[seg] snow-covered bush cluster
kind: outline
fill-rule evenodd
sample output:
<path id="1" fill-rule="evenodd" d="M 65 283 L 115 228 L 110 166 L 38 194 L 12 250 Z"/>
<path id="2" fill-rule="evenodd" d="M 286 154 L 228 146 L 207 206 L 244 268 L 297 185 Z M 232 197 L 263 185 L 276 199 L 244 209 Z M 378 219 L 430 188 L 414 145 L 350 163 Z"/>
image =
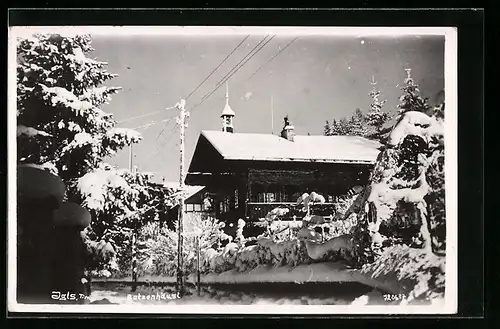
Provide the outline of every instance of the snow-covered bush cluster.
<path id="1" fill-rule="evenodd" d="M 164 209 L 167 202 L 166 197 L 167 192 L 160 187 L 151 183 L 148 175 L 140 173 L 132 173 L 128 170 L 114 168 L 103 163 L 100 167 L 86 174 L 77 181 L 77 187 L 82 205 L 91 211 L 93 218 L 92 224 L 87 230 L 86 241 L 90 249 L 95 244 L 99 244 L 103 242 L 110 244 L 115 252 L 115 257 L 109 260 L 98 258 L 89 264 L 89 268 L 94 269 L 105 268 L 113 271 L 124 268 L 129 267 L 131 256 L 130 252 L 131 248 L 132 235 L 145 224 L 151 221 L 158 220 L 160 213 Z M 140 243 L 136 247 L 139 252 L 143 249 Z"/>
<path id="2" fill-rule="evenodd" d="M 410 303 L 422 300 L 430 300 L 443 297 L 445 288 L 445 259 L 435 254 L 423 252 L 421 249 L 414 248 L 404 245 L 395 245 L 386 249 L 380 257 L 372 263 L 364 265 L 360 272 L 370 275 L 372 277 L 382 279 L 386 276 L 396 275 L 397 279 L 401 282 L 405 283 L 403 292 L 407 296 L 406 301 Z"/>
<path id="3" fill-rule="evenodd" d="M 277 208 L 269 212 L 261 222 L 268 230 L 260 236 L 255 238 L 243 236 L 243 229 L 246 224 L 241 218 L 238 222 L 238 227 L 234 238 L 223 234 L 224 223 L 211 218 L 203 218 L 199 216 L 190 216 L 185 220 L 184 258 L 185 270 L 187 274 L 196 272 L 196 248 L 194 244 L 194 236 L 200 233 L 200 272 L 205 273 L 220 273 L 231 270 L 242 272 L 248 271 L 260 266 L 295 266 L 316 261 L 331 261 L 340 259 L 338 252 L 345 249 L 346 241 L 344 232 L 345 228 L 341 226 L 340 222 L 328 223 L 331 227 L 340 226 L 336 231 L 332 229 L 329 233 L 332 238 L 340 237 L 340 239 L 330 239 L 328 234 L 320 241 L 319 235 L 313 230 L 320 225 L 325 225 L 325 221 L 314 222 L 320 216 L 306 215 L 304 222 L 310 235 L 308 240 L 298 233 L 302 225 L 295 227 L 292 234 L 288 233 L 281 235 L 282 227 L 274 225 L 288 212 L 286 208 Z M 145 241 L 147 248 L 146 257 L 141 260 L 139 273 L 143 275 L 160 275 L 175 276 L 177 269 L 177 231 L 166 228 L 159 228 L 157 224 L 152 223 L 145 226 L 141 231 L 140 240 Z M 312 191 L 311 195 L 305 193 L 297 203 L 303 205 L 304 213 L 309 213 L 311 204 L 324 202 L 324 197 Z M 221 241 L 229 242 L 222 248 Z M 324 244 L 323 240 L 331 241 Z"/>
<path id="4" fill-rule="evenodd" d="M 139 248 L 137 256 L 138 260 L 138 275 L 156 275 L 175 276 L 177 272 L 178 234 L 175 227 L 173 231 L 166 226 L 162 227 L 155 220 L 143 225 L 139 231 L 137 237 Z M 184 235 L 183 252 L 185 270 L 189 273 L 193 273 L 196 271 L 197 250 L 195 239 L 198 236 L 199 242 L 200 253 L 210 248 L 220 249 L 219 246 L 223 243 L 234 239 L 230 236 L 226 235 L 223 231 L 225 224 L 214 218 L 193 213 L 186 216 L 184 226 Z M 131 248 L 127 248 L 122 258 L 119 270 L 112 274 L 118 277 L 128 276 L 131 272 Z"/>
<path id="5" fill-rule="evenodd" d="M 268 238 L 258 238 L 256 245 L 246 246 L 239 246 L 234 243 L 227 244 L 223 250 L 208 249 L 203 252 L 203 263 L 202 272 L 207 273 L 219 273 L 230 270 L 235 270 L 241 272 L 249 271 L 259 266 L 295 266 L 306 263 L 310 260 L 304 245 L 299 239 L 292 239 L 287 241 L 275 242 Z"/>

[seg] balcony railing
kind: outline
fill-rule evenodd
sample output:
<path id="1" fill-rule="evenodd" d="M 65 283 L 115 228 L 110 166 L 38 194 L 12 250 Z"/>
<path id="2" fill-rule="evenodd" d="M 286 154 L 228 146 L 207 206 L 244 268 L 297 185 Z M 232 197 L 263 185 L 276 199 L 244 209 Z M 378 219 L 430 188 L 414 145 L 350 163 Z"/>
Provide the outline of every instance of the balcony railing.
<path id="1" fill-rule="evenodd" d="M 268 212 L 278 207 L 283 208 L 288 208 L 289 212 L 282 218 L 285 220 L 291 220 L 294 216 L 301 219 L 306 213 L 302 210 L 304 205 L 298 205 L 293 202 L 272 202 L 268 203 L 256 202 L 248 202 L 247 205 L 247 216 L 253 220 L 257 220 L 266 216 Z M 311 205 L 310 210 L 310 214 L 314 215 L 325 216 L 335 216 L 335 203 L 323 203 L 321 204 L 317 204 Z"/>

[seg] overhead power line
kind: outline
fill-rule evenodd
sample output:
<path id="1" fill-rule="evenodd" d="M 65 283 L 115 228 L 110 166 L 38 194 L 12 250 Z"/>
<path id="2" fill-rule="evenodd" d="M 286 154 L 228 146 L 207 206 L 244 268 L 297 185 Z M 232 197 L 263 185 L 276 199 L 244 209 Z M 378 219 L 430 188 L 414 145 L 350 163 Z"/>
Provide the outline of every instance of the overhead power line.
<path id="1" fill-rule="evenodd" d="M 264 67 L 272 61 L 278 56 L 285 50 L 294 42 L 299 38 L 297 37 L 294 38 L 294 39 L 290 41 L 287 45 L 280 50 L 271 58 L 264 64 L 261 66 L 244 81 L 247 81 L 249 80 L 254 76 Z"/>
<path id="2" fill-rule="evenodd" d="M 221 79 L 217 82 L 214 89 L 203 97 L 200 102 L 195 105 L 191 108 L 191 112 L 195 108 L 203 103 L 207 99 L 216 91 L 252 58 L 264 48 L 276 35 L 271 36 L 268 40 L 269 35 L 267 35 L 246 55 Z M 235 51 L 249 36 L 248 34 L 230 53 L 194 90 L 190 93 L 186 99 L 194 94 L 194 92 L 200 88 L 208 79 Z M 157 151 L 152 158 L 154 158 L 160 154 L 164 145 L 166 145 L 170 140 L 171 135 L 175 132 L 175 127 L 173 127 L 168 137 L 169 137 Z M 169 122 L 167 123 L 160 132 L 156 139 L 156 142 L 163 133 Z M 288 47 L 296 38 L 286 46 L 281 50 L 280 50 L 278 54 Z M 276 54 L 273 58 L 268 61 L 265 65 L 274 59 L 277 55 Z"/>
<path id="3" fill-rule="evenodd" d="M 202 100 L 191 108 L 191 112 L 205 101 L 216 91 L 228 80 L 255 55 L 262 50 L 262 48 L 266 46 L 274 37 L 273 35 L 270 39 L 269 39 L 261 46 L 247 59 L 240 65 L 235 69 L 236 68 L 233 68 L 232 73 L 224 79 L 209 93 L 202 98 Z M 261 41 L 259 44 L 263 43 Z"/>
<path id="4" fill-rule="evenodd" d="M 229 57 L 241 46 L 250 35 L 251 34 L 249 34 L 231 51 L 215 69 L 198 85 L 186 98 L 186 101 L 204 84 L 222 64 L 226 62 Z"/>
<path id="5" fill-rule="evenodd" d="M 147 124 L 132 128 L 130 129 L 137 129 L 146 128 L 159 123 L 167 122 L 171 120 L 172 120 L 172 118 L 168 118 L 160 121 L 154 122 L 152 122 Z"/>
<path id="6" fill-rule="evenodd" d="M 247 62 L 245 62 L 241 64 L 244 60 L 248 58 L 252 53 L 255 54 L 254 51 L 267 39 L 269 35 L 266 35 L 263 39 L 248 52 L 243 58 L 224 75 L 215 85 L 215 89 L 208 93 L 203 96 L 199 103 L 192 107 L 191 110 L 193 109 L 202 103 L 209 97 L 230 77 L 242 66 Z"/>
<path id="7" fill-rule="evenodd" d="M 247 35 L 221 62 L 197 87 L 186 97 L 186 100 L 194 94 L 213 74 L 222 64 L 226 62 L 229 57 L 241 46 L 250 35 Z M 164 131 L 168 123 L 167 123 L 160 132 L 155 141 L 157 141 L 161 135 Z"/>
<path id="8" fill-rule="evenodd" d="M 176 107 L 174 106 L 168 108 L 154 111 L 150 112 L 140 115 L 132 117 L 119 121 L 116 122 L 118 123 L 122 123 L 145 117 L 153 115 L 157 113 L 164 112 L 162 111 L 173 109 Z"/>
<path id="9" fill-rule="evenodd" d="M 239 69 L 238 65 L 247 59 L 255 50 L 256 49 L 270 36 L 268 35 L 266 35 L 260 42 L 237 63 L 229 72 L 216 83 L 215 87 L 217 87 L 222 84 L 223 84 L 226 78 L 234 71 Z M 269 38 L 268 43 L 270 40 Z M 245 63 L 241 64 L 244 65 L 244 64 Z"/>
<path id="10" fill-rule="evenodd" d="M 254 77 L 261 69 L 267 65 L 277 57 L 294 42 L 299 38 L 297 37 L 296 37 L 292 40 L 281 49 L 271 58 L 265 63 L 262 65 L 255 71 L 246 79 L 242 82 L 238 83 L 236 88 L 237 88 L 241 87 L 243 83 L 248 81 Z"/>
<path id="11" fill-rule="evenodd" d="M 155 140 L 156 142 L 164 131 L 165 129 L 168 125 L 170 121 L 168 121 L 164 126 L 156 138 Z"/>

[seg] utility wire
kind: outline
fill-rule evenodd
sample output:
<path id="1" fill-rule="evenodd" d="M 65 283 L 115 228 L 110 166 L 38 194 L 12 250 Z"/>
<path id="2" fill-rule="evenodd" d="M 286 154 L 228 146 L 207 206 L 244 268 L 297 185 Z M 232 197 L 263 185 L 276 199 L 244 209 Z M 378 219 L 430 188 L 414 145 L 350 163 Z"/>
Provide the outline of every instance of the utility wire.
<path id="1" fill-rule="evenodd" d="M 172 135 L 176 132 L 176 128 L 178 128 L 178 126 L 173 126 L 170 132 L 167 136 L 162 144 L 158 147 L 156 147 L 154 155 L 152 152 L 151 154 L 153 155 L 149 157 L 147 163 L 151 163 L 151 161 L 157 157 L 173 139 L 171 139 Z"/>
<path id="2" fill-rule="evenodd" d="M 279 51 L 270 59 L 264 64 L 261 66 L 251 75 L 244 81 L 248 81 L 249 80 L 258 73 L 261 69 L 272 61 L 285 50 L 294 42 L 299 38 L 297 37 L 294 38 L 294 39 L 289 42 L 286 46 Z"/>
<path id="3" fill-rule="evenodd" d="M 214 89 L 203 97 L 202 100 L 191 108 L 191 112 L 195 108 L 200 105 L 216 91 L 229 79 L 254 56 L 264 48 L 275 36 L 274 35 L 266 41 L 269 36 L 270 35 L 266 35 L 262 40 L 227 73 L 222 79 L 217 82 Z M 248 34 L 215 69 L 196 87 L 194 91 L 190 93 L 186 99 L 192 95 L 199 88 L 234 52 L 249 36 Z M 156 153 L 153 157 L 154 158 L 159 154 L 165 145 L 170 141 L 170 136 L 176 131 L 174 126 L 165 143 L 158 149 Z M 169 122 L 167 122 L 156 139 L 156 142 L 164 131 Z M 296 38 L 291 42 L 283 49 L 279 53 L 281 52 L 296 39 Z M 272 59 L 268 61 L 265 65 L 275 58 L 278 55 L 275 55 Z"/>
<path id="4" fill-rule="evenodd" d="M 219 84 L 213 91 L 208 94 L 198 103 L 191 108 L 191 112 L 192 111 L 197 107 L 200 105 L 207 99 L 216 91 L 228 80 L 242 67 L 254 56 L 274 38 L 274 36 L 272 36 L 272 37 L 265 42 L 265 43 L 244 62 L 237 68 L 232 70 L 233 72 L 226 78 L 221 82 Z"/>
<path id="5" fill-rule="evenodd" d="M 223 83 L 222 81 L 231 74 L 234 70 L 238 70 L 239 69 L 238 65 L 239 65 L 253 53 L 255 49 L 257 49 L 269 36 L 270 35 L 266 35 L 258 44 L 254 46 L 254 48 L 243 57 L 229 72 L 216 83 L 215 87 L 217 87 Z M 270 40 L 269 38 L 269 40 L 268 43 Z"/>
<path id="6" fill-rule="evenodd" d="M 237 88 L 241 87 L 243 83 L 248 81 L 256 75 L 261 69 L 272 61 L 280 54 L 286 49 L 294 42 L 299 38 L 297 37 L 296 37 L 286 45 L 285 46 L 285 47 L 280 50 L 271 58 L 265 63 L 262 65 L 247 78 L 247 79 L 240 83 L 238 83 L 236 88 Z"/>
<path id="7" fill-rule="evenodd" d="M 149 153 L 149 157 L 148 157 L 146 162 L 144 163 L 148 164 L 151 163 L 151 159 L 152 160 L 162 151 L 164 147 L 170 141 L 167 139 L 166 138 L 162 145 L 156 147 L 153 154 L 153 152 Z M 170 132 L 167 137 L 168 138 L 172 135 L 175 130 L 177 126 L 175 125 L 171 128 Z M 164 128 L 166 128 L 171 121 L 169 121 Z M 160 137 L 161 135 L 161 134 L 157 136 Z"/>
<path id="8" fill-rule="evenodd" d="M 136 129 L 147 128 L 153 125 L 164 122 L 168 122 L 168 121 L 172 120 L 172 118 L 168 118 L 157 122 L 153 122 L 143 125 L 137 127 L 131 128 L 129 129 Z"/>
<path id="9" fill-rule="evenodd" d="M 231 51 L 215 69 L 198 85 L 186 98 L 186 101 L 205 83 L 222 64 L 226 62 L 229 57 L 241 46 L 250 35 L 249 33 L 232 51 Z"/>
<path id="10" fill-rule="evenodd" d="M 246 59 L 253 53 L 255 54 L 254 51 L 267 39 L 268 35 L 267 35 L 256 45 L 255 45 L 253 49 L 252 49 L 230 70 L 215 84 L 215 89 L 214 89 L 210 92 L 204 95 L 204 96 L 199 103 L 191 108 L 192 109 L 200 104 L 213 94 L 213 92 L 219 88 L 226 80 L 247 62 L 240 64 Z"/>
<path id="11" fill-rule="evenodd" d="M 231 52 L 230 52 L 214 70 L 197 86 L 186 98 L 186 100 L 194 94 L 213 74 L 222 64 L 226 62 L 229 57 L 241 46 L 250 35 L 249 33 Z M 164 131 L 168 123 L 167 123 L 160 132 L 155 141 L 157 141 L 161 135 Z"/>
<path id="12" fill-rule="evenodd" d="M 125 122 L 130 121 L 144 117 L 156 114 L 157 113 L 162 112 L 166 110 L 174 109 L 176 107 L 174 106 L 164 109 L 158 110 L 144 114 L 133 117 L 128 118 L 117 122 L 117 123 L 121 123 Z"/>
<path id="13" fill-rule="evenodd" d="M 168 125 L 170 121 L 166 123 L 156 138 L 155 141 L 156 142 L 164 131 L 165 129 Z"/>

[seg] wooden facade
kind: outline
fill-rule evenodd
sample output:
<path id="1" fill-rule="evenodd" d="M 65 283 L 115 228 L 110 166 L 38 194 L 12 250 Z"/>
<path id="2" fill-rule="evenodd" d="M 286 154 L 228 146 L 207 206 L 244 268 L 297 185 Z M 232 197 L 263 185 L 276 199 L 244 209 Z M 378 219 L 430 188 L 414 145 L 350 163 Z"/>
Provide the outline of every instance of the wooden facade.
<path id="1" fill-rule="evenodd" d="M 229 224 L 228 234 L 235 230 L 238 219 L 243 217 L 248 223 L 244 233 L 250 235 L 258 231 L 250 224 L 265 216 L 267 212 L 281 205 L 290 209 L 288 216 L 302 218 L 301 207 L 295 205 L 298 198 L 304 193 L 316 192 L 322 194 L 326 200 L 325 204 L 317 206 L 314 210 L 315 214 L 327 215 L 334 215 L 333 206 L 335 197 L 344 195 L 355 185 L 366 186 L 373 163 L 330 163 L 310 161 L 306 162 L 288 161 L 226 160 L 205 137 L 200 136 L 186 179 L 186 185 L 202 185 L 206 187 L 205 191 L 213 200 L 213 212 L 216 218 Z"/>

